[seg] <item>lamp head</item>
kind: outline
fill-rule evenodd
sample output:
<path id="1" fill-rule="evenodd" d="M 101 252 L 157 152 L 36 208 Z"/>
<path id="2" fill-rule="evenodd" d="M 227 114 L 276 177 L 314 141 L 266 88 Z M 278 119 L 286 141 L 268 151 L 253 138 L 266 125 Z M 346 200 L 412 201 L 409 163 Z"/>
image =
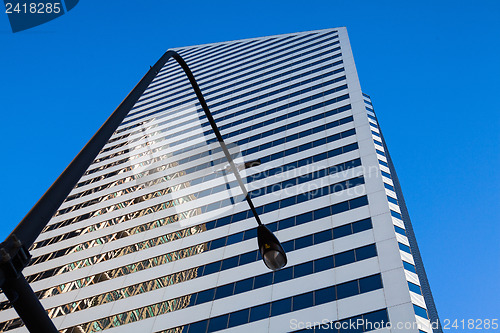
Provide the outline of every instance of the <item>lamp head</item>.
<path id="1" fill-rule="evenodd" d="M 257 230 L 258 244 L 260 253 L 266 266 L 270 269 L 274 271 L 278 270 L 284 267 L 287 263 L 287 259 L 286 254 L 279 241 L 269 229 L 263 225 L 259 225 Z"/>

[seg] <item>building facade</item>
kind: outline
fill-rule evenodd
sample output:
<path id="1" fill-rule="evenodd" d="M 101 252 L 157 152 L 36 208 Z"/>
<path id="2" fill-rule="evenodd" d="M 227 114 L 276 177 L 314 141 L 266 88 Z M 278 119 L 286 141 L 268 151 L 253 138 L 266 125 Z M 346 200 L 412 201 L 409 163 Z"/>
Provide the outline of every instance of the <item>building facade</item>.
<path id="1" fill-rule="evenodd" d="M 266 268 L 257 251 L 256 223 L 186 77 L 176 61 L 169 60 L 158 73 L 31 248 L 32 263 L 23 271 L 60 332 L 212 332 L 222 330 L 230 332 L 441 332 L 435 324 L 437 314 L 400 187 L 369 96 L 362 93 L 345 27 L 195 46 L 176 49 L 191 68 L 237 164 L 262 221 L 279 238 L 288 256 L 288 265 L 275 273 Z M 0 330 L 13 332 L 27 331 L 2 294 L 0 298 Z"/>

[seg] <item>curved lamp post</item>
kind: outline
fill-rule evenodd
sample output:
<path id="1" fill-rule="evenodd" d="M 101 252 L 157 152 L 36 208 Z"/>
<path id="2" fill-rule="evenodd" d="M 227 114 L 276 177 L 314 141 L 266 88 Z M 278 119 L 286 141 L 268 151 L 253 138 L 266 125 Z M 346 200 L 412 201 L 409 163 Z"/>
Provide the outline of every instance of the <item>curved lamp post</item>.
<path id="1" fill-rule="evenodd" d="M 159 72 L 163 66 L 171 57 L 175 59 L 183 69 L 191 84 L 219 143 L 241 188 L 258 224 L 258 242 L 260 252 L 267 267 L 273 270 L 279 269 L 285 266 L 287 262 L 286 254 L 276 237 L 263 225 L 247 192 L 240 175 L 217 127 L 199 87 L 189 67 L 179 54 L 174 51 L 167 51 L 146 74 L 122 102 L 74 159 L 0 246 L 0 287 L 3 291 L 30 332 L 58 333 L 57 330 L 25 278 L 21 271 L 29 264 L 31 256 L 28 250 L 74 187 L 92 162 L 131 109 Z"/>
<path id="2" fill-rule="evenodd" d="M 173 57 L 181 66 L 188 78 L 194 90 L 215 135 L 229 163 L 231 170 L 235 176 L 249 206 L 258 224 L 258 238 L 259 250 L 266 266 L 272 270 L 278 270 L 285 266 L 287 262 L 286 254 L 278 240 L 269 229 L 263 225 L 252 201 L 243 183 L 242 179 L 229 151 L 216 124 L 197 83 L 191 71 L 185 61 L 178 54 L 174 52 Z"/>

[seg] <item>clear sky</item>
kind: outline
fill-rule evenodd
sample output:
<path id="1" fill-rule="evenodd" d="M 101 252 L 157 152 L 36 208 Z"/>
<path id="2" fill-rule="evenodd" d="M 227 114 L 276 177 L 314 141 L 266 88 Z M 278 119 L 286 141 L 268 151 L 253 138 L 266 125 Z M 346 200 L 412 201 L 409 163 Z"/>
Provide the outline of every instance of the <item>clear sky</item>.
<path id="1" fill-rule="evenodd" d="M 363 91 L 371 96 L 400 179 L 441 320 L 500 318 L 500 217 L 499 165 L 500 159 L 500 1 L 318 1 L 181 1 L 147 0 L 137 1 L 107 0 L 103 1 L 82 1 L 70 12 L 51 22 L 24 32 L 11 33 L 6 13 L 0 14 L 0 107 L 2 119 L 2 175 L 0 236 L 3 240 L 41 196 L 140 79 L 168 48 L 246 38 L 343 26 L 347 27 Z"/>

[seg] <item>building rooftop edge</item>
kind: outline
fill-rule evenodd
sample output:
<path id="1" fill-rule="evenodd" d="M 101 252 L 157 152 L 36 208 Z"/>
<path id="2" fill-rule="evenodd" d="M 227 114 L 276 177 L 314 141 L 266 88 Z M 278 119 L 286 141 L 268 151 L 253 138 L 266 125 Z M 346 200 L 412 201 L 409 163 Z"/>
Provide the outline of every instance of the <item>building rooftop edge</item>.
<path id="1" fill-rule="evenodd" d="M 284 37 L 292 35 L 298 35 L 310 33 L 316 33 L 342 29 L 348 29 L 344 26 L 322 29 L 298 32 L 279 34 L 264 36 L 247 38 L 228 41 L 215 42 L 185 46 L 170 48 L 167 50 L 175 50 L 173 51 L 181 50 L 185 50 L 212 45 L 221 44 L 228 44 L 246 41 L 255 40 L 266 39 L 276 37 Z"/>

